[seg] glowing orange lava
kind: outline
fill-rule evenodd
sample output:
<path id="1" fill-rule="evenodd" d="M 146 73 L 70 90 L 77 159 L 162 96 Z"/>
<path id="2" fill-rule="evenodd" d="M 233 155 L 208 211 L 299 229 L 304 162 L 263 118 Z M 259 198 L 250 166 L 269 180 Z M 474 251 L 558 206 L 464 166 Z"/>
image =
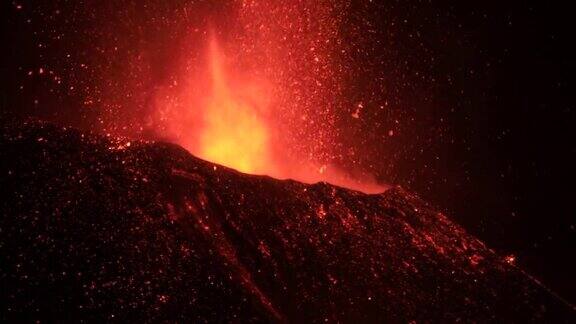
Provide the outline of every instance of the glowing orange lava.
<path id="1" fill-rule="evenodd" d="M 311 183 L 322 181 L 370 193 L 381 192 L 387 188 L 376 181 L 358 151 L 362 145 L 384 145 L 376 141 L 372 143 L 357 143 L 352 136 L 367 122 L 356 105 L 351 112 L 350 102 L 357 100 L 348 92 L 356 74 L 347 69 L 355 56 L 348 41 L 340 33 L 342 25 L 348 22 L 348 1 L 312 0 L 293 1 L 275 0 L 252 0 L 248 1 L 201 2 L 186 1 L 174 6 L 180 9 L 160 14 L 156 9 L 173 7 L 162 5 L 141 18 L 136 7 L 129 9 L 130 24 L 138 24 L 137 32 L 123 36 L 119 45 L 116 37 L 107 37 L 96 48 L 108 62 L 104 64 L 96 60 L 91 68 L 98 71 L 98 84 L 92 97 L 86 99 L 86 104 L 103 106 L 97 127 L 108 133 L 173 142 L 182 146 L 195 156 L 247 173 Z M 127 26 L 114 24 L 105 25 L 107 32 L 101 35 L 114 35 Z"/>
<path id="2" fill-rule="evenodd" d="M 265 175 L 281 179 L 288 178 L 307 183 L 314 183 L 322 181 L 370 193 L 382 192 L 387 188 L 378 184 L 372 179 L 365 177 L 354 177 L 335 166 L 315 158 L 307 159 L 287 147 L 285 139 L 294 128 L 306 126 L 298 124 L 288 124 L 281 131 L 278 123 L 284 123 L 278 116 L 278 106 L 271 104 L 279 89 L 261 77 L 255 78 L 252 70 L 244 71 L 235 60 L 232 66 L 217 40 L 215 34 L 210 35 L 205 59 L 192 59 L 192 69 L 182 69 L 186 83 L 181 87 L 171 87 L 171 92 L 159 92 L 157 113 L 159 118 L 167 128 L 156 127 L 173 141 L 183 146 L 193 154 L 206 160 L 232 168 L 245 173 Z"/>
<path id="3" fill-rule="evenodd" d="M 210 67 L 211 93 L 207 96 L 204 109 L 202 111 L 202 129 L 199 141 L 199 148 L 197 153 L 200 157 L 247 173 L 258 174 L 270 173 L 272 162 L 269 149 L 270 139 L 269 131 L 266 123 L 261 116 L 261 110 L 267 107 L 258 107 L 257 102 L 264 102 L 257 96 L 262 96 L 263 92 L 243 87 L 231 90 L 223 61 L 224 57 L 214 36 L 210 42 L 209 53 Z"/>

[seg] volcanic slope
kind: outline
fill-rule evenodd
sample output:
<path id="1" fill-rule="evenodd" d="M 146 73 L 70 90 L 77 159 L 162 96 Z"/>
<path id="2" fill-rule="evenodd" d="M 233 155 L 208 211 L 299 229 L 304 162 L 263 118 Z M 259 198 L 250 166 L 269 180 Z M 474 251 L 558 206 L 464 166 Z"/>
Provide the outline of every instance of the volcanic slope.
<path id="1" fill-rule="evenodd" d="M 374 196 L 321 183 L 313 185 L 243 174 L 196 158 L 176 145 L 101 137 L 41 122 L 4 122 L 0 130 L 0 187 L 3 191 L 0 206 L 0 322 L 30 321 L 211 322 L 372 322 L 447 321 L 576 322 L 575 311 L 518 269 L 415 196 L 398 187 Z"/>

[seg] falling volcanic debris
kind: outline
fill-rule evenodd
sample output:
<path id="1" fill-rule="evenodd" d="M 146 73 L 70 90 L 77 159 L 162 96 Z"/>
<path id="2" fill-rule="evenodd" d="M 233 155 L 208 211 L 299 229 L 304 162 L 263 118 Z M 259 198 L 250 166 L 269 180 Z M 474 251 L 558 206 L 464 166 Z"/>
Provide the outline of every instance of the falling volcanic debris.
<path id="1" fill-rule="evenodd" d="M 372 38 L 361 35 L 375 32 L 370 21 L 351 13 L 354 6 L 370 7 L 349 1 L 183 1 L 161 1 L 67 5 L 70 15 L 62 15 L 59 0 L 39 8 L 40 14 L 56 26 L 35 31 L 39 50 L 57 44 L 54 56 L 41 56 L 44 65 L 25 71 L 27 78 L 40 78 L 50 95 L 33 101 L 35 110 L 45 104 L 57 107 L 51 119 L 82 128 L 63 128 L 50 123 L 0 117 L 0 187 L 6 190 L 0 205 L 0 321 L 238 322 L 401 322 L 454 321 L 576 322 L 575 308 L 515 265 L 513 256 L 502 257 L 415 196 L 399 187 L 390 187 L 372 179 L 370 164 L 358 156 L 364 146 L 378 146 L 379 153 L 386 152 L 386 140 L 399 132 L 379 121 L 354 127 L 363 130 L 376 126 L 385 137 L 357 140 L 349 125 L 361 125 L 376 110 L 387 111 L 391 88 L 382 77 L 360 76 L 372 68 L 356 62 L 360 48 Z M 60 102 L 81 99 L 80 121 L 60 111 Z M 27 5 L 12 4 L 28 24 Z M 73 51 L 61 44 L 64 38 L 76 46 Z M 379 53 L 366 62 L 382 60 Z M 349 27 L 359 20 L 364 28 Z M 396 79 L 405 80 L 402 69 Z"/>
<path id="2" fill-rule="evenodd" d="M 86 91 L 87 102 L 98 107 L 88 118 L 95 116 L 99 123 L 88 122 L 93 130 L 104 133 L 166 140 L 178 143 L 197 156 L 252 174 L 264 174 L 283 179 L 290 178 L 309 183 L 325 181 L 371 193 L 384 191 L 388 186 L 377 183 L 365 167 L 349 167 L 357 162 L 354 158 L 345 167 L 343 161 L 355 156 L 353 148 L 342 143 L 336 119 L 343 114 L 353 119 L 348 97 L 343 93 L 348 49 L 339 32 L 348 6 L 348 1 L 304 1 L 297 3 L 278 1 L 231 1 L 220 4 L 203 5 L 199 3 L 175 4 L 173 11 L 154 1 L 141 8 L 129 6 L 119 8 L 118 13 L 108 6 L 87 9 L 79 5 L 78 10 L 97 10 L 100 14 L 89 13 L 97 17 L 106 17 L 97 31 L 89 34 L 97 45 L 97 53 L 87 58 L 89 63 L 81 65 L 94 67 L 94 79 Z M 352 109 L 358 115 L 356 104 Z M 344 157 L 343 151 L 352 152 Z"/>
<path id="3" fill-rule="evenodd" d="M 242 78 L 231 72 L 224 53 L 213 31 L 209 36 L 207 54 L 207 70 L 203 78 L 194 77 L 194 80 L 202 80 L 209 85 L 205 91 L 187 99 L 187 103 L 179 108 L 196 112 L 193 116 L 194 121 L 176 118 L 167 122 L 177 125 L 173 128 L 187 130 L 184 134 L 177 137 L 175 141 L 180 143 L 196 155 L 207 160 L 227 166 L 246 173 L 268 175 L 281 179 L 290 178 L 309 183 L 325 181 L 367 192 L 383 192 L 387 187 L 366 179 L 355 179 L 334 167 L 311 162 L 301 158 L 290 157 L 288 148 L 279 142 L 286 133 L 277 133 L 275 125 L 281 121 L 272 119 L 274 111 L 270 92 L 271 85 L 261 79 L 257 82 L 251 79 Z M 195 126 L 189 129 L 185 126 L 190 123 Z M 177 117 L 183 112 L 176 110 Z M 185 91 L 195 91 L 187 87 Z M 159 102 L 161 107 L 166 102 Z M 194 83 L 190 87 L 198 87 Z"/>

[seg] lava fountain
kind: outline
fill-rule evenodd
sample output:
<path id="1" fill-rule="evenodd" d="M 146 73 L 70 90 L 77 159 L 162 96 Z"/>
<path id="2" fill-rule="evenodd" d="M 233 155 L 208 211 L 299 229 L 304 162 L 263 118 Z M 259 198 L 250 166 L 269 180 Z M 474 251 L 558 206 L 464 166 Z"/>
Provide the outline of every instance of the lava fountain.
<path id="1" fill-rule="evenodd" d="M 268 126 L 261 113 L 266 107 L 267 100 L 262 100 L 263 92 L 257 89 L 248 87 L 231 88 L 224 64 L 224 56 L 214 35 L 210 40 L 209 53 L 210 92 L 204 102 L 202 111 L 201 130 L 199 138 L 199 147 L 196 151 L 199 157 L 248 173 L 257 174 L 273 173 L 274 169 L 270 151 L 270 134 Z"/>
<path id="2" fill-rule="evenodd" d="M 356 159 L 354 150 L 344 146 L 339 139 L 338 116 L 346 116 L 349 108 L 342 89 L 346 81 L 344 63 L 339 61 L 344 49 L 338 33 L 345 8 L 328 1 L 320 3 L 308 2 L 301 8 L 278 1 L 238 2 L 230 7 L 227 15 L 188 28 L 177 37 L 180 41 L 170 45 L 172 61 L 162 61 L 164 79 L 153 81 L 152 101 L 146 126 L 155 136 L 179 144 L 198 157 L 246 173 L 270 176 L 281 179 L 288 178 L 307 183 L 326 182 L 370 193 L 383 192 L 387 187 L 378 184 L 365 170 L 355 169 Z"/>
<path id="3" fill-rule="evenodd" d="M 193 154 L 206 160 L 232 168 L 245 173 L 271 176 L 282 179 L 288 178 L 308 183 L 314 183 L 322 181 L 370 193 L 382 192 L 387 188 L 368 178 L 352 177 L 335 166 L 319 161 L 311 161 L 299 156 L 287 148 L 283 139 L 292 135 L 286 133 L 286 126 L 281 132 L 278 118 L 272 118 L 278 112 L 272 108 L 273 97 L 277 90 L 263 78 L 248 77 L 246 72 L 229 65 L 228 58 L 214 32 L 210 34 L 204 60 L 195 61 L 194 69 L 184 78 L 189 80 L 178 92 L 167 95 L 163 93 L 157 110 L 163 113 L 172 112 L 169 118 L 161 117 L 168 126 L 167 137 L 188 149 Z M 206 67 L 198 66 L 198 61 L 205 62 Z M 293 127 L 305 127 L 302 125 L 289 125 Z"/>

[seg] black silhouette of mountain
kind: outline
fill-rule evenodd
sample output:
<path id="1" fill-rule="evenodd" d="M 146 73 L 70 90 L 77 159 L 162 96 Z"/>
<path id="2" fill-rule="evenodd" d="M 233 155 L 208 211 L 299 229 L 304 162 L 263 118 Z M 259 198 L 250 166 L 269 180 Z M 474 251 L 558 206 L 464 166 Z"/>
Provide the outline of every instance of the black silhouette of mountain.
<path id="1" fill-rule="evenodd" d="M 311 185 L 244 174 L 198 159 L 176 145 L 103 137 L 36 121 L 3 121 L 0 131 L 0 187 L 3 193 L 0 205 L 0 321 L 177 322 L 459 322 L 576 322 L 575 310 L 504 258 L 500 256 L 412 194 L 398 187 L 377 195 L 369 195 L 323 183 Z"/>

